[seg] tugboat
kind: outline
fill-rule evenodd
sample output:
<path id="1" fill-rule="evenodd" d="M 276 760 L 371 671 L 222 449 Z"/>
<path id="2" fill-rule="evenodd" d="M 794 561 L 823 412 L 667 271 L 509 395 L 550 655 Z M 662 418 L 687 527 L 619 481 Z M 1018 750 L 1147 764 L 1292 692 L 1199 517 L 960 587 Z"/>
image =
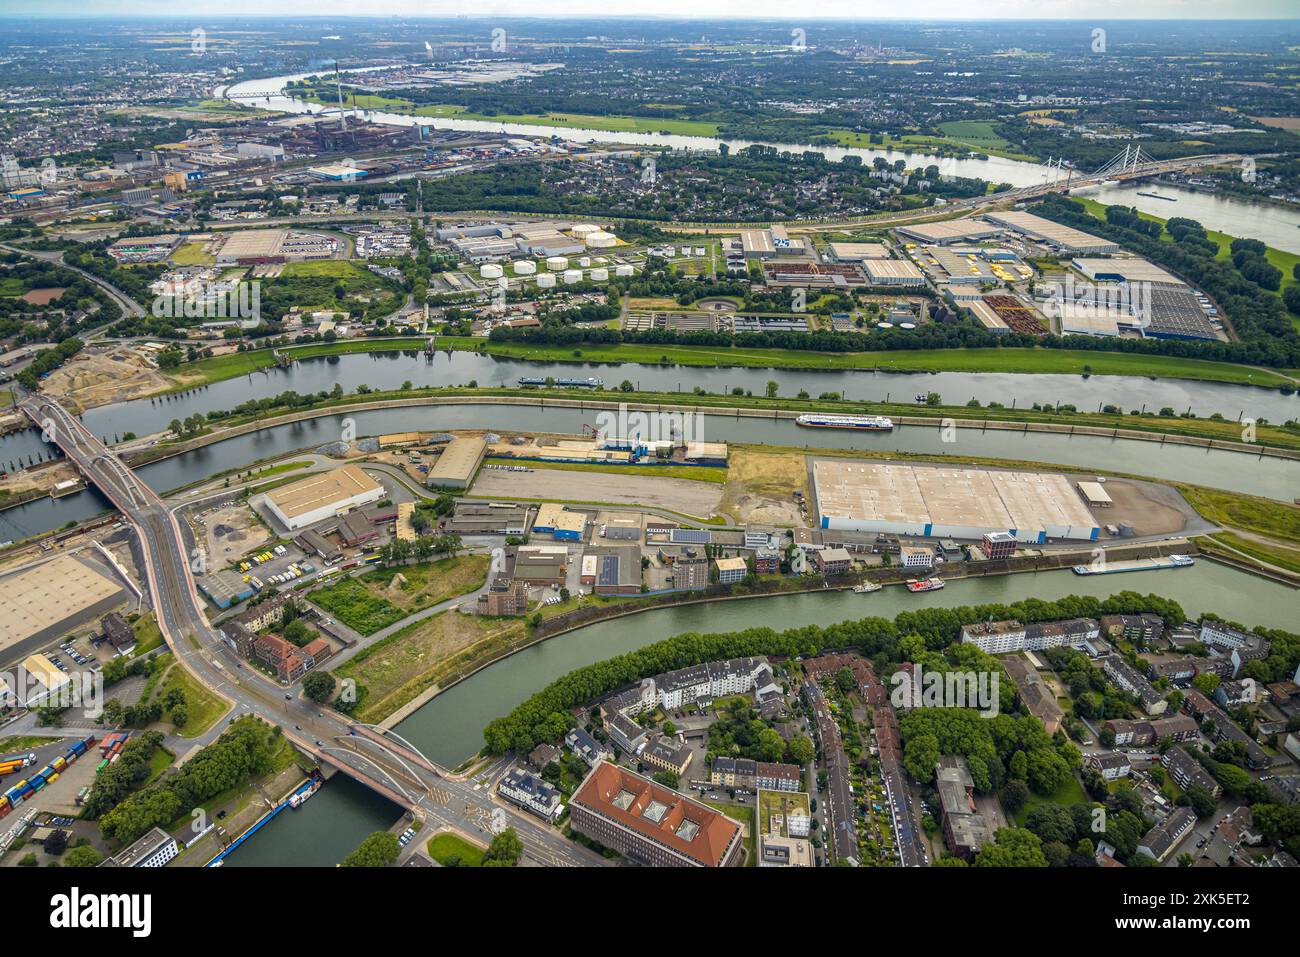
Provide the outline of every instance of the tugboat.
<path id="1" fill-rule="evenodd" d="M 910 592 L 927 592 L 942 589 L 946 583 L 941 579 L 934 577 L 923 579 L 914 579 L 906 581 L 906 586 Z"/>

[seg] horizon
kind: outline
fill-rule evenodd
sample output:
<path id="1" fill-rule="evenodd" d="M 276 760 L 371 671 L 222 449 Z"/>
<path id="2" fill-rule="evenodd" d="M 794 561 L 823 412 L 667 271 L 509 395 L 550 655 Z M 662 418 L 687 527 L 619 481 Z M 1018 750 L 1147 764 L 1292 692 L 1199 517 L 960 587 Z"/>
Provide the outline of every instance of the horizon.
<path id="1" fill-rule="evenodd" d="M 990 12 L 976 18 L 959 12 L 967 5 L 959 0 L 939 0 L 938 11 L 927 16 L 910 14 L 861 16 L 851 10 L 858 5 L 854 0 L 829 0 L 821 5 L 830 12 L 788 14 L 777 0 L 723 0 L 706 15 L 697 14 L 691 0 L 558 0 L 551 10 L 542 14 L 520 0 L 490 0 L 482 13 L 427 12 L 422 3 L 400 0 L 385 4 L 382 12 L 356 11 L 358 6 L 370 7 L 372 3 L 348 3 L 337 0 L 279 0 L 269 12 L 266 4 L 245 0 L 197 2 L 180 14 L 166 0 L 142 0 L 121 11 L 109 0 L 47 0 L 44 4 L 0 2 L 0 20 L 191 20 L 198 16 L 218 20 L 261 19 L 452 21 L 470 22 L 497 19 L 548 21 L 582 18 L 597 22 L 634 21 L 674 22 L 847 23 L 1119 22 L 1188 23 L 1300 22 L 1289 0 L 1246 0 L 1236 6 L 1237 14 L 1226 17 L 1216 0 L 1146 0 L 1121 6 L 1116 0 L 1049 0 L 1044 5 L 1027 0 L 993 0 Z M 611 5 L 627 8 L 615 13 L 608 9 Z"/>

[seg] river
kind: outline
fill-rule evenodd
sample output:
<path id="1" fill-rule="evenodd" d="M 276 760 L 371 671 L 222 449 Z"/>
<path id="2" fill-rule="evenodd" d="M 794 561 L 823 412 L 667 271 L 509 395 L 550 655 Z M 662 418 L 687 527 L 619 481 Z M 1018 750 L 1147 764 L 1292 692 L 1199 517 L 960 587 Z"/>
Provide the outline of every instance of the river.
<path id="1" fill-rule="evenodd" d="M 1146 213 L 1165 219 L 1184 217 L 1199 221 L 1204 227 L 1238 237 L 1257 239 L 1274 248 L 1300 254 L 1300 212 L 1270 203 L 1255 203 L 1237 196 L 1145 183 L 1085 188 L 1077 194 L 1107 205 L 1133 206 Z M 1138 193 L 1157 193 L 1167 199 L 1159 199 Z"/>
<path id="2" fill-rule="evenodd" d="M 901 451 L 934 455 L 965 455 L 1048 463 L 1090 469 L 1105 469 L 1220 488 L 1289 501 L 1300 491 L 1300 464 L 1293 461 L 1224 450 L 1093 436 L 999 430 L 959 429 L 952 442 L 945 442 L 938 424 L 898 427 L 893 432 L 869 433 L 803 429 L 790 420 L 746 418 L 724 414 L 705 414 L 695 436 L 702 440 L 801 447 Z M 583 425 L 594 422 L 594 412 L 571 408 L 459 404 L 453 405 L 366 410 L 349 415 L 337 414 L 262 429 L 140 467 L 140 477 L 158 492 L 170 491 L 218 473 L 339 440 L 345 419 L 353 420 L 357 436 L 401 432 L 483 428 L 498 431 L 579 433 Z M 86 519 L 109 507 L 99 492 L 90 489 L 55 500 L 45 498 L 0 512 L 0 541 L 17 540 L 59 527 L 69 521 Z M 7 437 L 6 441 L 41 442 L 35 431 Z"/>
<path id="3" fill-rule="evenodd" d="M 1234 236 L 1259 239 L 1276 248 L 1300 253 L 1300 212 L 1268 204 L 1166 187 L 1117 186 L 1086 190 L 1085 195 L 1101 202 L 1134 205 L 1146 212 L 1165 218 L 1177 215 L 1196 219 L 1207 227 Z M 752 145 L 754 141 L 659 133 L 617 133 L 560 126 L 500 123 L 439 117 L 423 117 L 383 111 L 364 111 L 371 122 L 400 126 L 426 125 L 430 128 L 492 132 L 523 136 L 555 136 L 568 141 L 587 143 L 612 143 L 714 151 L 724 143 L 733 151 Z M 914 152 L 797 145 L 763 142 L 765 146 L 794 151 L 813 149 L 835 161 L 849 155 L 861 156 L 868 163 L 877 156 L 906 162 L 908 169 L 935 164 L 944 175 L 979 178 L 992 183 L 1007 183 L 1017 188 L 1045 183 L 1049 174 L 1038 164 L 991 156 L 987 159 L 955 159 Z M 289 81 L 306 79 L 317 72 L 244 81 L 215 91 L 216 98 L 227 97 L 261 109 L 298 114 L 337 113 L 337 108 L 310 103 L 282 95 Z M 1177 197 L 1178 202 L 1168 202 L 1135 195 L 1138 190 Z"/>
<path id="4" fill-rule="evenodd" d="M 904 160 L 909 168 L 935 164 L 943 175 L 978 178 L 1019 187 L 1042 184 L 1048 174 L 1044 168 L 1032 163 L 991 156 L 986 160 L 941 157 L 916 151 L 909 154 L 902 151 L 788 144 L 663 133 L 612 132 L 575 127 L 495 122 L 444 117 L 426 117 L 396 112 L 363 110 L 364 118 L 370 122 L 396 126 L 422 125 L 434 129 L 477 131 L 528 137 L 555 136 L 569 142 L 621 144 L 716 152 L 723 143 L 734 152 L 751 145 L 763 145 L 796 152 L 814 150 L 835 161 L 851 155 L 862 157 L 868 164 L 876 155 L 891 161 Z M 328 106 L 286 96 L 283 91 L 289 82 L 321 74 L 317 72 L 250 80 L 214 90 L 215 98 L 228 98 L 259 109 L 304 115 L 338 113 L 338 106 Z M 365 72 L 365 68 L 343 72 Z"/>
<path id="5" fill-rule="evenodd" d="M 435 697 L 394 729 L 439 764 L 453 768 L 482 748 L 482 728 L 551 681 L 573 670 L 682 632 L 722 632 L 762 626 L 780 630 L 813 622 L 823 625 L 872 615 L 890 618 L 907 609 L 1012 602 L 1031 597 L 1051 600 L 1070 594 L 1105 596 L 1122 590 L 1155 591 L 1180 603 L 1191 616 L 1209 610 L 1249 625 L 1293 627 L 1300 607 L 1297 591 L 1202 559 L 1193 568 L 1115 576 L 1081 577 L 1062 571 L 952 581 L 944 590 L 917 596 L 895 586 L 867 596 L 844 592 L 814 593 L 702 604 L 657 610 L 595 624 L 536 644 L 483 670 Z M 374 806 L 357 795 L 359 784 L 335 778 L 297 813 L 285 812 L 231 856 L 231 864 L 333 863 L 349 853 L 366 833 L 395 821 L 399 810 L 387 804 L 389 819 L 376 824 Z"/>
<path id="6" fill-rule="evenodd" d="M 88 429 L 110 441 L 130 431 L 140 436 L 167 430 L 171 420 L 233 408 L 248 400 L 272 397 L 290 390 L 306 395 L 338 388 L 350 395 L 361 385 L 393 390 L 408 380 L 416 387 L 458 385 L 474 382 L 483 387 L 516 387 L 520 377 L 602 377 L 609 391 L 626 379 L 645 392 L 690 393 L 696 385 L 718 395 L 739 387 L 764 396 L 768 381 L 778 382 L 780 396 L 794 397 L 802 390 L 814 396 L 835 391 L 856 402 L 912 402 L 914 395 L 937 391 L 949 405 L 961 406 L 971 399 L 1025 409 L 1036 402 L 1071 404 L 1083 411 L 1096 411 L 1106 404 L 1131 409 L 1191 411 L 1202 418 L 1217 413 L 1234 420 L 1242 417 L 1279 423 L 1300 417 L 1300 392 L 1288 396 L 1275 389 L 1190 380 L 1124 376 L 950 372 L 902 373 L 866 370 L 769 369 L 513 359 L 462 351 L 438 351 L 430 362 L 419 349 L 347 354 L 306 358 L 287 368 L 273 368 L 213 383 L 188 393 L 146 398 L 89 409 L 82 418 Z M 27 456 L 50 453 L 36 429 L 0 438 L 0 466 L 16 465 Z"/>

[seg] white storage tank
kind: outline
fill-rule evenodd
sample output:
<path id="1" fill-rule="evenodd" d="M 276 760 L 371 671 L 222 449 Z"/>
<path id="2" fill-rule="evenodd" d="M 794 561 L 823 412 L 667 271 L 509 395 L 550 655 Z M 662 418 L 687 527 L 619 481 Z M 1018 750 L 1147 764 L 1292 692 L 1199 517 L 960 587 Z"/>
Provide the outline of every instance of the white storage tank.
<path id="1" fill-rule="evenodd" d="M 497 279 L 503 277 L 503 270 L 500 265 L 493 263 L 489 263 L 482 266 L 480 272 L 482 278 L 487 279 Z"/>
<path id="2" fill-rule="evenodd" d="M 576 238 L 582 239 L 593 233 L 600 232 L 600 228 L 593 224 L 577 224 L 572 226 L 569 232 Z"/>
<path id="3" fill-rule="evenodd" d="M 605 268 L 593 268 L 590 273 L 590 280 L 594 282 L 604 282 L 609 280 L 609 271 Z"/>
<path id="4" fill-rule="evenodd" d="M 557 272 L 565 270 L 568 266 L 568 259 L 561 256 L 553 256 L 546 259 L 546 267 L 553 272 Z"/>
<path id="5" fill-rule="evenodd" d="M 534 275 L 538 270 L 535 262 L 528 260 L 521 260 L 513 263 L 513 268 L 514 272 L 517 276 Z"/>
<path id="6" fill-rule="evenodd" d="M 617 238 L 613 234 L 603 231 L 599 231 L 588 234 L 583 238 L 588 248 L 597 249 L 611 248 L 617 245 Z"/>
<path id="7" fill-rule="evenodd" d="M 569 269 L 564 271 L 563 278 L 565 284 L 576 284 L 582 281 L 582 271 L 579 269 Z"/>
<path id="8" fill-rule="evenodd" d="M 586 268 L 590 267 L 591 263 L 591 259 L 588 257 L 580 257 L 577 262 L 579 267 Z"/>
<path id="9" fill-rule="evenodd" d="M 537 285 L 542 288 L 551 288 L 556 286 L 556 278 L 553 274 L 547 273 L 537 274 Z"/>
<path id="10" fill-rule="evenodd" d="M 622 264 L 615 267 L 615 275 L 619 277 L 629 277 L 634 275 L 634 267 L 629 264 Z"/>

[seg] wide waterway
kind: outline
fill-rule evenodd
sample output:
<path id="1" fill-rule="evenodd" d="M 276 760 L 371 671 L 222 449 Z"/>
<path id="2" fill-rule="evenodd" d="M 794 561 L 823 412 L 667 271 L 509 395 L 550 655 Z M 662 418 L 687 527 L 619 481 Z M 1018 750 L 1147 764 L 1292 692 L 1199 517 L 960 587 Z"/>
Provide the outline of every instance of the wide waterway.
<path id="1" fill-rule="evenodd" d="M 961 429 L 946 443 L 939 424 L 899 427 L 889 434 L 803 429 L 790 420 L 747 418 L 724 414 L 707 414 L 695 437 L 712 441 L 853 450 L 858 449 L 901 451 L 924 454 L 977 456 L 1072 466 L 1087 470 L 1104 469 L 1186 482 L 1290 501 L 1300 493 L 1300 462 L 1223 450 L 1108 437 L 999 430 Z M 458 404 L 454 405 L 365 410 L 348 415 L 337 414 L 266 428 L 140 467 L 141 478 L 159 492 L 176 489 L 215 474 L 340 439 L 346 418 L 352 420 L 358 437 L 396 432 L 483 428 L 508 433 L 512 431 L 577 433 L 596 420 L 593 410 L 531 406 Z M 93 516 L 109 507 L 98 491 L 88 490 L 55 500 L 44 498 L 0 512 L 0 541 L 18 540 Z M 26 439 L 40 441 L 35 432 Z"/>
<path id="2" fill-rule="evenodd" d="M 1087 190 L 1084 194 L 1103 203 L 1131 205 L 1159 217 L 1188 216 L 1208 227 L 1235 236 L 1258 239 L 1278 249 L 1300 253 L 1300 213 L 1272 204 L 1251 202 L 1244 199 L 1164 187 L 1120 186 Z M 386 111 L 367 111 L 364 116 L 371 122 L 400 126 L 424 125 L 431 128 L 502 133 L 523 136 L 554 136 L 570 142 L 628 144 L 690 150 L 716 151 L 723 142 L 733 151 L 752 145 L 752 141 L 672 134 L 611 132 L 556 126 L 503 123 L 442 117 L 422 117 Z M 1021 187 L 1044 184 L 1049 174 L 1038 164 L 991 156 L 984 160 L 945 158 L 914 152 L 766 143 L 760 144 L 796 152 L 811 148 L 835 161 L 852 154 L 869 162 L 878 155 L 892 162 L 902 159 L 909 168 L 937 164 L 942 174 L 976 178 Z M 257 108 L 296 114 L 322 114 L 338 110 L 282 95 L 287 83 L 317 74 L 301 74 L 245 81 L 216 91 L 216 97 L 226 96 Z M 1173 202 L 1135 195 L 1139 192 L 1157 192 L 1179 200 Z"/>
<path id="3" fill-rule="evenodd" d="M 485 669 L 445 691 L 395 728 L 437 763 L 453 768 L 482 747 L 482 727 L 555 679 L 578 668 L 683 632 L 723 632 L 763 626 L 779 630 L 815 623 L 822 625 L 874 615 L 890 618 L 907 609 L 1011 602 L 1032 597 L 1050 600 L 1071 594 L 1105 596 L 1122 590 L 1153 591 L 1179 602 L 1191 616 L 1209 610 L 1249 625 L 1292 627 L 1300 613 L 1300 592 L 1202 559 L 1193 568 L 1122 575 L 1082 577 L 1063 571 L 952 581 L 943 591 L 916 595 L 894 586 L 870 595 L 830 592 L 709 603 L 656 610 L 599 623 L 541 642 Z M 367 831 L 376 829 L 374 805 L 359 799 L 356 783 L 334 779 L 288 821 L 275 820 L 232 856 L 231 863 L 276 864 L 310 856 L 310 863 L 337 861 L 351 851 Z M 390 805 L 388 822 L 399 813 Z"/>
<path id="4" fill-rule="evenodd" d="M 720 395 L 738 387 L 764 396 L 769 381 L 778 382 L 779 396 L 836 392 L 853 401 L 912 402 L 917 394 L 937 392 L 948 405 L 960 406 L 972 399 L 1015 407 L 1062 402 L 1090 412 L 1105 406 L 1152 411 L 1167 407 L 1205 417 L 1217 413 L 1234 420 L 1244 417 L 1278 423 L 1300 417 L 1300 393 L 1288 396 L 1275 389 L 1190 380 L 1126 376 L 947 372 L 905 373 L 865 370 L 776 369 L 513 359 L 462 351 L 437 351 L 430 360 L 420 349 L 307 357 L 286 368 L 276 367 L 216 382 L 190 392 L 130 401 L 91 409 L 82 417 L 87 427 L 110 442 L 129 432 L 145 435 L 166 430 L 173 419 L 234 409 L 244 402 L 292 391 L 309 395 L 339 387 L 346 394 L 353 394 L 360 385 L 390 390 L 409 380 L 415 387 L 477 384 L 483 387 L 516 387 L 521 377 L 603 378 L 608 393 L 626 379 L 644 391 L 689 394 L 697 385 Z M 35 461 L 51 456 L 51 449 L 35 429 L 0 437 L 0 467 L 10 470 L 21 467 L 30 455 Z"/>

